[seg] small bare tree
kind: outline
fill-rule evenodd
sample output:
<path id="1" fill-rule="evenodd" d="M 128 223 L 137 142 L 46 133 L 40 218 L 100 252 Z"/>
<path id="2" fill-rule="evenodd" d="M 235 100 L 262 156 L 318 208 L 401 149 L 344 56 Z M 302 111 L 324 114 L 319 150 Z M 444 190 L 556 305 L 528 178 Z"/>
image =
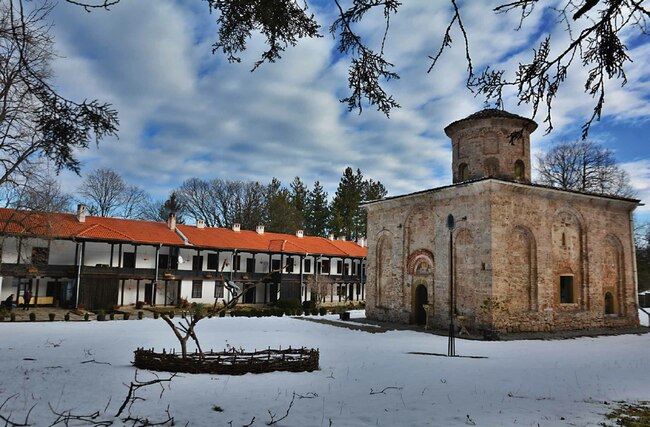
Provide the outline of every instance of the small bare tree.
<path id="1" fill-rule="evenodd" d="M 195 327 L 200 320 L 204 317 L 205 313 L 204 308 L 202 304 L 197 304 L 188 319 L 187 317 L 175 324 L 165 312 L 160 317 L 168 324 L 179 341 L 181 348 L 182 359 L 187 357 L 187 343 L 190 338 L 195 342 L 197 349 L 201 358 L 204 359 L 204 354 L 202 350 L 197 336 L 195 332 Z"/>
<path id="2" fill-rule="evenodd" d="M 629 175 L 617 165 L 613 152 L 593 142 L 582 140 L 581 141 L 567 142 L 557 145 L 548 152 L 539 156 L 537 169 L 540 175 L 538 182 L 542 184 L 557 187 L 564 189 L 573 190 L 625 197 L 634 197 L 634 191 L 631 186 Z"/>

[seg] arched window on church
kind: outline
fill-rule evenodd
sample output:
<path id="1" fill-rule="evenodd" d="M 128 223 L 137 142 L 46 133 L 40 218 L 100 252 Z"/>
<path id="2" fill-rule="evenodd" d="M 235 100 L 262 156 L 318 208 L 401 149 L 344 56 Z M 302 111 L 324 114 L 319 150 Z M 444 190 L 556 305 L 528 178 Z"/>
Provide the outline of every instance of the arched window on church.
<path id="1" fill-rule="evenodd" d="M 458 172 L 458 178 L 460 182 L 465 181 L 469 179 L 469 171 L 468 166 L 466 163 L 462 163 L 459 165 Z"/>
<path id="2" fill-rule="evenodd" d="M 522 160 L 518 160 L 515 162 L 514 169 L 514 176 L 516 180 L 521 180 L 525 179 L 525 170 L 524 163 Z"/>

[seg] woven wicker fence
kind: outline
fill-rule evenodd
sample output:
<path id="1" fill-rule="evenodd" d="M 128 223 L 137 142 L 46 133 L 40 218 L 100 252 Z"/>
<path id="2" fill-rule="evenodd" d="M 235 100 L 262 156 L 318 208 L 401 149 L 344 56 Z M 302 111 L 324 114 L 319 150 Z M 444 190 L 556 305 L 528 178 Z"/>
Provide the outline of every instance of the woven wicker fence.
<path id="1" fill-rule="evenodd" d="M 185 359 L 175 352 L 167 352 L 157 353 L 152 349 L 147 350 L 140 348 L 134 351 L 135 356 L 133 364 L 138 368 L 158 371 L 236 375 L 242 375 L 248 373 L 264 373 L 278 371 L 301 372 L 319 370 L 319 351 L 315 349 L 308 349 L 304 348 L 296 349 L 289 348 L 287 349 L 270 349 L 252 352 L 244 352 L 235 349 L 221 352 L 205 352 L 202 358 L 198 353 L 188 354 Z"/>

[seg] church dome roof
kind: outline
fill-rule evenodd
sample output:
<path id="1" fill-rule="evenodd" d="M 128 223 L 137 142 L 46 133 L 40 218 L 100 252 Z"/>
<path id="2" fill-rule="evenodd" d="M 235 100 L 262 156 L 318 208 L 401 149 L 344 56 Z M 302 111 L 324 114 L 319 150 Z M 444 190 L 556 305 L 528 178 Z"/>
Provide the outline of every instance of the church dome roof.
<path id="1" fill-rule="evenodd" d="M 472 114 L 462 119 L 453 122 L 443 129 L 448 136 L 451 130 L 458 125 L 465 122 L 477 120 L 497 118 L 513 119 L 522 121 L 524 126 L 528 127 L 530 132 L 533 132 L 537 127 L 537 123 L 531 119 L 514 114 L 501 109 L 487 108 Z"/>

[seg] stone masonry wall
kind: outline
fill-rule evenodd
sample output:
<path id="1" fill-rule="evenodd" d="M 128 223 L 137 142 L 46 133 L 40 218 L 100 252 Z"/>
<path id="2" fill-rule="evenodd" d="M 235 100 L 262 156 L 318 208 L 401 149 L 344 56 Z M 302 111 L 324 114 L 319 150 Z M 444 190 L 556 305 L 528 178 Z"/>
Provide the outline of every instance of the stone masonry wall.
<path id="1" fill-rule="evenodd" d="M 493 284 L 492 295 L 496 307 L 493 313 L 494 327 L 502 332 L 571 330 L 592 328 L 638 326 L 636 295 L 633 243 L 630 227 L 630 210 L 634 207 L 634 203 L 514 184 L 492 181 L 492 224 Z M 573 277 L 573 302 L 561 302 L 560 275 Z M 605 295 L 608 291 L 613 297 L 614 314 L 605 314 Z"/>
<path id="2" fill-rule="evenodd" d="M 393 201 L 389 200 L 367 206 L 368 214 L 368 254 L 366 314 L 371 319 L 407 323 L 415 321 L 415 288 L 421 284 L 426 286 L 428 303 L 433 304 L 433 326 L 446 327 L 449 321 L 449 232 L 446 225 L 447 217 L 451 212 L 456 219 L 456 228 L 454 232 L 454 247 L 457 276 L 456 297 L 458 311 L 471 319 L 472 327 L 480 316 L 479 309 L 481 302 L 489 298 L 491 285 L 490 268 L 490 219 L 489 194 L 485 192 L 485 185 L 461 185 L 403 198 Z M 415 271 L 417 266 L 428 261 L 432 261 L 430 270 Z"/>

